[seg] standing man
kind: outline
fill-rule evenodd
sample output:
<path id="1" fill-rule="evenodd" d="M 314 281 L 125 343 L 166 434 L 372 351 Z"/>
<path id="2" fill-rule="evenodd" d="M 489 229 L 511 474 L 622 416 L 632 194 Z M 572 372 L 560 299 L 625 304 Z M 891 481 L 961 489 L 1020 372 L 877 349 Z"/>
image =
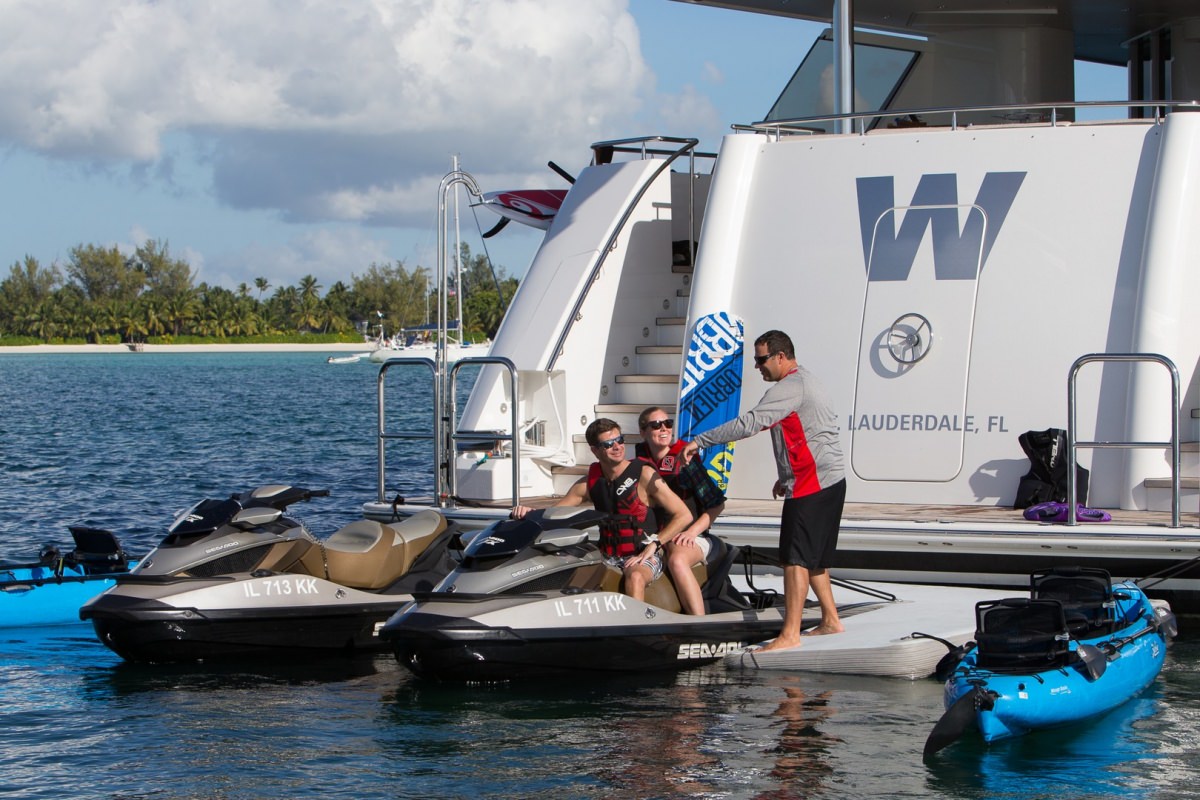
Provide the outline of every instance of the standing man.
<path id="1" fill-rule="evenodd" d="M 734 420 L 698 435 L 682 451 L 688 460 L 702 447 L 746 438 L 770 428 L 778 475 L 772 496 L 785 498 L 781 515 L 780 558 L 784 566 L 785 624 L 779 637 L 763 646 L 764 651 L 799 646 L 804 605 L 810 585 L 821 605 L 821 622 L 810 634 L 832 634 L 844 631 L 834 601 L 828 568 L 835 552 L 846 491 L 842 456 L 835 412 L 814 376 L 796 362 L 792 340 L 782 331 L 771 330 L 756 338 L 754 362 L 764 380 L 774 384 L 755 407 Z"/>
<path id="2" fill-rule="evenodd" d="M 597 461 L 590 466 L 587 476 L 577 481 L 555 506 L 579 506 L 589 499 L 596 509 L 612 514 L 611 521 L 600 525 L 600 548 L 607 562 L 622 569 L 625 594 L 643 601 L 646 587 L 662 575 L 663 569 L 662 548 L 692 521 L 686 506 L 651 465 L 639 459 L 626 460 L 623 435 L 617 423 L 610 419 L 600 418 L 591 423 L 585 431 L 585 437 Z M 518 505 L 512 512 L 512 518 L 522 518 L 533 509 Z M 658 515 L 666 520 L 661 530 L 657 524 Z M 663 514 L 655 515 L 651 506 L 662 509 Z"/>
<path id="3" fill-rule="evenodd" d="M 643 441 L 635 447 L 635 456 L 647 461 L 655 467 L 671 489 L 687 506 L 692 518 L 691 523 L 667 544 L 667 570 L 673 582 L 683 610 L 688 614 L 703 615 L 705 611 L 702 589 L 693 572 L 693 567 L 707 559 L 714 545 L 708 530 L 724 508 L 725 496 L 697 458 L 686 462 L 680 455 L 687 442 L 674 439 L 674 422 L 662 407 L 652 406 L 641 411 L 638 422 Z"/>

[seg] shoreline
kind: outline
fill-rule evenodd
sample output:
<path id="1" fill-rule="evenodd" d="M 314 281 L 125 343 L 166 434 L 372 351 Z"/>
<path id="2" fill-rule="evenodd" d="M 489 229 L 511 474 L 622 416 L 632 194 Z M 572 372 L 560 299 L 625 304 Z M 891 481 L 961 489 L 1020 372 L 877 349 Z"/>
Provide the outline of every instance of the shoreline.
<path id="1" fill-rule="evenodd" d="M 239 344 L 222 343 L 206 344 L 145 344 L 142 350 L 134 352 L 124 344 L 51 345 L 47 344 L 0 347 L 0 355 L 47 354 L 100 354 L 127 353 L 131 355 L 154 353 L 208 352 L 213 353 L 244 352 L 369 352 L 375 347 L 374 343 L 333 343 Z"/>

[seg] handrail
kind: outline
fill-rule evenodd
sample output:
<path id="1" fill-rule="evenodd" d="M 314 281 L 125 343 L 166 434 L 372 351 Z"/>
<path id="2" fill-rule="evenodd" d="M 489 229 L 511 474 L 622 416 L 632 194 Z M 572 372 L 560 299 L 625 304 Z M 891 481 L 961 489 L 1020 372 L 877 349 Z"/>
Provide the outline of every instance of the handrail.
<path id="1" fill-rule="evenodd" d="M 491 355 L 461 358 L 449 369 L 447 407 L 448 417 L 446 421 L 444 447 L 450 458 L 445 462 L 448 479 L 448 501 L 453 502 L 457 495 L 457 472 L 453 460 L 457 453 L 458 440 L 475 441 L 510 441 L 512 449 L 512 490 L 513 506 L 520 505 L 519 479 L 520 465 L 519 418 L 519 377 L 515 364 L 508 358 Z M 457 388 L 456 383 L 459 369 L 465 365 L 482 365 L 491 364 L 503 366 L 508 371 L 512 399 L 510 403 L 511 421 L 511 431 L 508 435 L 495 431 L 461 431 L 455 429 Z M 442 458 L 437 458 L 439 465 Z"/>
<path id="2" fill-rule="evenodd" d="M 933 107 L 910 109 L 880 110 L 833 115 L 793 118 L 784 120 L 764 121 L 731 126 L 734 131 L 772 132 L 777 136 L 783 133 L 812 134 L 825 134 L 825 130 L 812 127 L 817 123 L 849 121 L 853 132 L 853 123 L 858 122 L 858 135 L 865 135 L 868 130 L 868 121 L 923 115 L 951 114 L 951 130 L 958 130 L 958 114 L 986 112 L 1050 111 L 1050 119 L 1048 123 L 1051 127 L 1058 125 L 1058 112 L 1062 110 L 1096 107 L 1129 108 L 1155 108 L 1154 123 L 1160 122 L 1163 116 L 1162 109 L 1183 110 L 1200 108 L 1200 101 L 1144 101 L 1081 101 L 1054 103 L 994 105 L 954 107 Z"/>
<path id="3" fill-rule="evenodd" d="M 441 407 L 436 398 L 432 405 L 433 427 L 429 432 L 415 431 L 387 434 L 385 422 L 384 381 L 387 371 L 393 367 L 402 366 L 426 366 L 431 370 L 435 392 L 440 384 L 437 362 L 427 357 L 400 357 L 386 360 L 381 366 L 377 378 L 377 500 L 381 503 L 386 502 L 386 472 L 385 441 L 391 439 L 410 439 L 431 440 L 435 441 L 435 461 L 437 444 L 440 439 L 440 415 L 438 411 Z M 435 469 L 435 478 L 434 493 L 435 499 L 441 496 L 440 473 Z"/>
<path id="4" fill-rule="evenodd" d="M 1179 433 L 1180 381 L 1177 367 L 1170 359 L 1163 355 L 1151 353 L 1134 353 L 1116 354 L 1094 353 L 1079 357 L 1072 365 L 1068 380 L 1067 473 L 1067 500 L 1068 506 L 1067 525 L 1076 525 L 1077 492 L 1076 469 L 1077 462 L 1076 447 L 1086 447 L 1098 449 L 1109 448 L 1148 448 L 1171 447 L 1172 488 L 1172 528 L 1180 528 L 1180 437 Z M 1076 381 L 1078 373 L 1083 366 L 1094 362 L 1124 362 L 1157 363 L 1167 368 L 1172 380 L 1171 429 L 1171 439 L 1166 442 L 1153 441 L 1081 442 L 1076 441 Z"/>
<path id="5" fill-rule="evenodd" d="M 694 179 L 694 149 L 698 143 L 698 139 L 651 136 L 596 143 L 592 145 L 593 151 L 604 148 L 621 146 L 636 142 L 656 141 L 682 143 L 681 147 L 671 153 L 640 188 L 625 209 L 605 244 L 588 278 L 579 294 L 550 355 L 546 371 L 553 370 L 574 324 L 579 317 L 583 305 L 603 266 L 608 255 L 615 247 L 616 241 L 641 199 L 662 173 L 678 158 L 686 153 L 691 154 L 690 176 Z M 694 226 L 694 206 L 690 211 L 689 225 Z M 694 205 L 694 185 L 689 187 Z M 694 241 L 694 228 L 690 238 Z"/>
<path id="6" fill-rule="evenodd" d="M 448 362 L 448 299 L 449 295 L 448 276 L 448 267 L 446 262 L 447 234 L 447 209 L 446 196 L 449 189 L 458 185 L 464 186 L 470 194 L 482 201 L 483 195 L 474 177 L 464 171 L 456 169 L 442 177 L 439 187 L 437 246 L 438 314 L 436 357 L 439 367 L 438 377 L 445 375 Z M 465 337 L 465 325 L 461 318 L 458 322 L 460 344 Z M 460 257 L 461 253 L 455 253 L 456 260 Z"/>

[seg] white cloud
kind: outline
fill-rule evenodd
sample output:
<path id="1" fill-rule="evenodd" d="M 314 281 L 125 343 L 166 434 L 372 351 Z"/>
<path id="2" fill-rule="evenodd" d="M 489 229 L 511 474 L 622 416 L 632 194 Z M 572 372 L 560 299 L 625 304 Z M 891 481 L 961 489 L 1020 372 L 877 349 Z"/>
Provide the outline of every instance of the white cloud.
<path id="1" fill-rule="evenodd" d="M 629 133 L 629 123 L 652 83 L 625 0 L 365 0 L 333 4 L 318 0 L 210 0 L 201 4 L 141 0 L 20 0 L 0 5 L 0 140 L 42 155 L 91 163 L 125 164 L 160 180 L 171 172 L 170 133 L 184 133 L 208 159 L 217 198 L 235 208 L 273 209 L 292 221 L 343 220 L 387 225 L 426 223 L 430 189 L 447 170 L 450 153 L 461 153 L 466 165 L 481 176 L 505 172 L 533 184 L 557 181 L 542 166 L 551 157 L 576 170 L 586 161 L 589 142 Z"/>
<path id="2" fill-rule="evenodd" d="M 655 113 L 663 130 L 688 132 L 684 134 L 715 141 L 723 132 L 720 114 L 708 96 L 698 91 L 694 86 L 688 84 L 683 86 L 677 94 L 666 94 L 656 96 Z"/>
<path id="3" fill-rule="evenodd" d="M 266 277 L 272 287 L 295 285 L 304 275 L 314 275 L 322 287 L 322 293 L 338 280 L 350 285 L 352 274 L 362 274 L 370 263 L 385 263 L 395 260 L 388 242 L 370 235 L 361 228 L 339 227 L 311 227 L 284 244 L 255 244 L 235 252 L 210 258 L 207 266 L 200 269 L 197 281 L 229 287 L 245 282 L 252 286 L 255 277 Z"/>

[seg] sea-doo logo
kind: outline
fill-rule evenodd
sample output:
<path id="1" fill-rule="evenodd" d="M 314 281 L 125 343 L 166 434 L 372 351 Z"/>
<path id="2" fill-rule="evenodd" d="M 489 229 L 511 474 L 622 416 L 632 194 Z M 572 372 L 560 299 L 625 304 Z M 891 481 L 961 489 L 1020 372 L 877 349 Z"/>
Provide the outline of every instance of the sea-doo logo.
<path id="1" fill-rule="evenodd" d="M 547 567 L 543 564 L 538 564 L 510 573 L 511 578 L 515 578 L 535 572 L 543 570 Z"/>
<path id="2" fill-rule="evenodd" d="M 735 641 L 733 642 L 725 642 L 714 644 L 702 643 L 680 644 L 676 660 L 716 658 L 734 653 L 745 647 L 744 643 Z"/>
<path id="3" fill-rule="evenodd" d="M 481 545 L 493 545 L 502 544 L 505 542 L 505 538 L 493 536 L 489 536 L 481 541 Z"/>
<path id="4" fill-rule="evenodd" d="M 241 541 L 233 541 L 209 548 L 204 551 L 205 555 L 221 551 L 227 549 L 239 546 Z"/>
<path id="5" fill-rule="evenodd" d="M 1023 172 L 990 172 L 985 175 L 961 232 L 959 226 L 958 176 L 954 174 L 926 174 L 921 177 L 910 204 L 902 209 L 896 205 L 893 176 L 857 178 L 858 203 L 863 251 L 870 281 L 902 281 L 908 278 L 927 228 L 931 230 L 935 277 L 939 280 L 974 280 L 985 262 L 1027 173 Z M 903 220 L 897 232 L 895 211 L 904 211 Z"/>

